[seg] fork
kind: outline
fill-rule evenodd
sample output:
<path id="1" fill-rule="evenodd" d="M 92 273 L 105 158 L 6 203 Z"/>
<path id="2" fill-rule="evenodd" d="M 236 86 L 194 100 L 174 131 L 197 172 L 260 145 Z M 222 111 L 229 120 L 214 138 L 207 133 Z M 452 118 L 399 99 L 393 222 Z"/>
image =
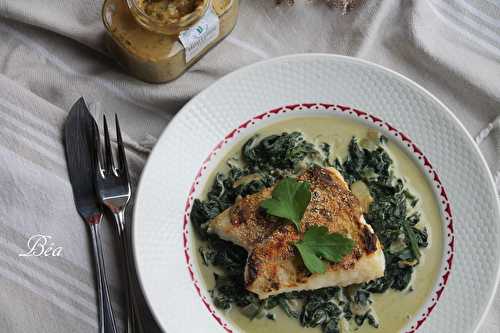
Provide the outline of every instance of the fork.
<path id="1" fill-rule="evenodd" d="M 98 128 L 95 133 L 97 170 L 95 180 L 97 195 L 103 206 L 107 207 L 112 214 L 121 246 L 122 254 L 121 258 L 123 266 L 125 270 L 124 280 L 126 288 L 127 326 L 127 332 L 142 332 L 142 327 L 137 316 L 135 299 L 132 287 L 132 269 L 131 254 L 128 242 L 125 215 L 126 208 L 131 196 L 131 191 L 126 156 L 117 115 L 115 113 L 115 121 L 118 153 L 116 160 L 118 165 L 115 165 L 110 139 L 108 127 L 105 115 L 103 115 L 104 139 L 104 154 L 102 152 Z"/>

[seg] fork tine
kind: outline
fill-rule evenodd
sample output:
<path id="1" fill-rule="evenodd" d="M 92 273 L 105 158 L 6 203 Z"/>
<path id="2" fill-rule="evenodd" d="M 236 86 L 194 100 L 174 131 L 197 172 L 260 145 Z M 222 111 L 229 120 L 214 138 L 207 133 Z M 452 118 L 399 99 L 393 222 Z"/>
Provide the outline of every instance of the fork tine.
<path id="1" fill-rule="evenodd" d="M 119 122 L 117 114 L 115 114 L 116 135 L 117 135 L 118 157 L 118 161 L 121 175 L 124 176 L 128 177 L 128 170 L 125 151 L 120 128 Z"/>
<path id="2" fill-rule="evenodd" d="M 108 174 L 113 172 L 114 167 L 112 151 L 111 147 L 110 138 L 107 122 L 106 117 L 107 116 L 103 115 L 104 133 L 104 147 L 105 169 Z"/>

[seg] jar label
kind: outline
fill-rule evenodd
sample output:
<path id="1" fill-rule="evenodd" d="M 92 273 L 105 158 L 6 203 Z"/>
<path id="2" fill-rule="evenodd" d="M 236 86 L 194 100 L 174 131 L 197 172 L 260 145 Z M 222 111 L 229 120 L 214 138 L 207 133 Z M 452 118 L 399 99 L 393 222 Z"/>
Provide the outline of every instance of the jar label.
<path id="1" fill-rule="evenodd" d="M 219 36 L 219 17 L 215 14 L 210 5 L 210 7 L 202 18 L 192 27 L 180 33 L 179 38 L 185 49 L 185 54 L 186 62 L 188 62 L 198 55 L 201 51 Z"/>

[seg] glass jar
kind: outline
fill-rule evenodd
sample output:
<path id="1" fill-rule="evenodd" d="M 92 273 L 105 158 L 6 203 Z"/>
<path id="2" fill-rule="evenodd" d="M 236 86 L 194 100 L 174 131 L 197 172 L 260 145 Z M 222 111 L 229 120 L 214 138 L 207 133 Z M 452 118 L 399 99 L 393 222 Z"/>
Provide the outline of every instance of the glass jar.
<path id="1" fill-rule="evenodd" d="M 171 81 L 178 77 L 188 68 L 197 61 L 210 49 L 230 33 L 235 26 L 238 14 L 239 0 L 177 0 L 181 3 L 191 2 L 193 10 L 188 12 L 174 9 L 163 6 L 168 1 L 132 0 L 105 0 L 102 12 L 103 21 L 108 33 L 105 40 L 107 48 L 117 61 L 132 75 L 146 82 L 159 83 Z"/>

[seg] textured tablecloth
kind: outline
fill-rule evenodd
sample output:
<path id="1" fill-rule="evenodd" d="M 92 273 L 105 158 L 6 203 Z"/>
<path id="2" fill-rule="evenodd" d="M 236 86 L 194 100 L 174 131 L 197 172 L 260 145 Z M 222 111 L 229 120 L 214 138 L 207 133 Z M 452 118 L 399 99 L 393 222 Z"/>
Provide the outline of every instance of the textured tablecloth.
<path id="1" fill-rule="evenodd" d="M 95 332 L 97 326 L 96 299 L 88 233 L 75 210 L 67 174 L 61 137 L 62 125 L 72 103 L 83 94 L 95 115 L 118 113 L 127 142 L 134 186 L 155 140 L 178 110 L 195 94 L 225 74 L 251 63 L 281 55 L 305 52 L 327 52 L 360 57 L 398 71 L 419 83 L 448 105 L 473 136 L 496 118 L 500 110 L 500 2 L 496 0 L 400 0 L 365 0 L 362 6 L 345 15 L 320 3 L 297 0 L 294 8 L 283 5 L 276 7 L 273 0 L 242 0 L 239 22 L 233 33 L 178 80 L 170 84 L 152 85 L 138 81 L 124 74 L 106 54 L 103 44 L 104 29 L 100 16 L 101 0 L 0 0 L 0 332 L 18 333 L 33 332 Z M 112 228 L 106 222 L 103 238 L 112 296 L 118 317 L 122 318 L 120 286 Z M 35 234 L 51 235 L 53 244 L 64 248 L 60 257 L 18 257 L 19 253 L 26 252 L 28 238 Z M 498 294 L 479 332 L 500 332 L 500 298 Z M 497 170 L 497 155 L 493 138 L 486 138 L 481 148 L 491 168 Z M 144 306 L 147 332 L 157 332 Z"/>

